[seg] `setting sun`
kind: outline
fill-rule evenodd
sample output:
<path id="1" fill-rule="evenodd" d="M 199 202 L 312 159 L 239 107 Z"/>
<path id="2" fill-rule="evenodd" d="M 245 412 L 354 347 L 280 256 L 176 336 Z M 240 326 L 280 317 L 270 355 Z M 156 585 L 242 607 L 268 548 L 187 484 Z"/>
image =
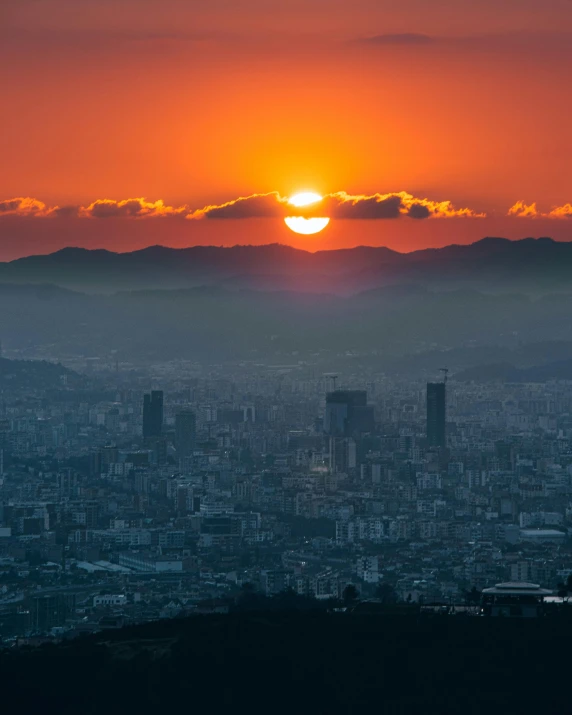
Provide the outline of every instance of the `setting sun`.
<path id="1" fill-rule="evenodd" d="M 330 219 L 326 217 L 305 218 L 303 217 L 286 217 L 284 220 L 287 226 L 296 233 L 308 235 L 317 233 L 324 229 L 329 224 Z"/>
<path id="2" fill-rule="evenodd" d="M 288 203 L 294 206 L 299 207 L 308 206 L 312 204 L 316 203 L 322 200 L 322 196 L 316 193 L 312 192 L 301 192 L 289 198 Z"/>
<path id="3" fill-rule="evenodd" d="M 308 235 L 314 234 L 323 230 L 330 223 L 330 218 L 326 217 L 313 217 L 291 216 L 284 219 L 287 226 L 294 232 L 299 234 Z M 288 204 L 298 208 L 311 206 L 321 201 L 323 197 L 317 193 L 311 192 L 301 192 L 296 194 L 288 199 Z"/>

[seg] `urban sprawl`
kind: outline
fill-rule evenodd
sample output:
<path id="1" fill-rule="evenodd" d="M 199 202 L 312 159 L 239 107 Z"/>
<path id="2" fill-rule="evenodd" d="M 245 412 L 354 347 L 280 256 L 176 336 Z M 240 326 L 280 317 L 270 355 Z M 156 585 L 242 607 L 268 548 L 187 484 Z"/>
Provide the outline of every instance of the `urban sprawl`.
<path id="1" fill-rule="evenodd" d="M 3 386 L 0 402 L 0 639 L 60 637 L 126 624 L 197 613 L 224 612 L 246 591 L 271 596 L 287 591 L 324 601 L 352 598 L 390 603 L 457 604 L 475 602 L 475 594 L 500 582 L 531 582 L 555 591 L 563 589 L 572 570 L 572 383 L 477 383 L 456 381 L 453 370 L 421 375 L 417 380 L 388 377 L 364 367 L 333 374 L 308 361 L 285 364 L 200 365 L 183 361 L 144 367 L 121 364 L 69 364 L 75 370 L 33 361 L 37 369 L 58 368 L 57 383 L 29 380 L 19 361 L 3 360 Z"/>

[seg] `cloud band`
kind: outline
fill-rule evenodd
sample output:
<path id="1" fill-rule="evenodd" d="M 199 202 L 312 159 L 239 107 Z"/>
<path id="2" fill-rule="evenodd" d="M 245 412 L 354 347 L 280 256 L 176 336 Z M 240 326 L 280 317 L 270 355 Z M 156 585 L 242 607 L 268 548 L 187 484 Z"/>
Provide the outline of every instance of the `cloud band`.
<path id="1" fill-rule="evenodd" d="M 275 192 L 242 197 L 224 204 L 206 207 L 187 215 L 191 219 L 234 219 L 295 216 L 313 217 L 318 216 L 327 216 L 333 219 L 359 219 L 363 220 L 394 219 L 406 216 L 415 219 L 458 217 L 481 217 L 485 215 L 468 208 L 456 209 L 450 201 L 436 201 L 424 198 L 417 198 L 405 191 L 384 194 L 378 193 L 370 195 L 352 195 L 345 192 L 328 193 L 320 202 L 303 207 L 295 207 L 289 204 L 287 199 Z"/>
<path id="2" fill-rule="evenodd" d="M 367 220 L 397 219 L 407 217 L 416 220 L 465 217 L 474 218 L 486 217 L 484 213 L 468 208 L 458 208 L 449 200 L 436 200 L 418 197 L 404 191 L 397 192 L 353 195 L 342 191 L 325 195 L 322 200 L 308 206 L 296 207 L 289 204 L 288 199 L 275 192 L 239 197 L 230 201 L 193 210 L 188 205 L 172 206 L 165 204 L 162 200 L 150 201 L 143 197 L 120 200 L 98 199 L 85 206 L 50 206 L 35 198 L 21 197 L 0 201 L 0 216 L 15 216 L 41 218 L 68 217 L 91 219 L 118 219 L 182 218 L 191 220 L 214 219 L 283 218 L 290 216 L 300 216 L 307 217 L 326 216 L 332 219 Z M 511 216 L 538 216 L 535 204 L 527 205 L 520 201 L 508 210 Z M 568 204 L 552 211 L 549 215 L 555 217 L 572 216 L 572 206 Z"/>
<path id="3" fill-rule="evenodd" d="M 536 201 L 528 205 L 525 201 L 519 200 L 508 211 L 508 216 L 520 218 L 532 218 L 565 219 L 572 218 L 572 203 L 567 203 L 563 205 L 554 207 L 549 212 L 543 212 L 538 209 Z"/>

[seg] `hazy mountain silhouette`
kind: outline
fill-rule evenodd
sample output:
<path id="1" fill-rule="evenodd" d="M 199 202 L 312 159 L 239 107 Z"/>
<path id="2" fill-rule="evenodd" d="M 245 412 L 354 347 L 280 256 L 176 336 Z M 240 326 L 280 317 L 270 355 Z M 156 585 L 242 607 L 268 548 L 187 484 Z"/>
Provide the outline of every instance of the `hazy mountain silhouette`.
<path id="1" fill-rule="evenodd" d="M 363 355 L 375 352 L 379 368 L 400 372 L 442 361 L 437 351 L 499 345 L 496 353 L 481 352 L 472 359 L 449 361 L 460 367 L 503 361 L 514 363 L 513 356 L 497 352 L 501 349 L 514 349 L 518 343 L 537 343 L 542 341 L 572 341 L 572 295 L 545 295 L 537 299 L 523 294 L 490 294 L 469 290 L 433 291 L 423 286 L 393 285 L 348 296 L 281 291 L 227 290 L 213 285 L 179 290 L 121 291 L 112 295 L 91 295 L 49 285 L 0 284 L 0 336 L 6 348 L 19 350 L 22 356 L 44 354 L 102 355 L 102 347 L 130 359 L 173 359 L 174 358 L 205 360 L 258 359 L 270 355 L 354 352 Z M 572 355 L 552 348 L 545 361 L 566 359 Z M 519 361 L 525 367 L 546 359 Z M 420 356 L 436 351 L 428 361 Z M 408 357 L 392 362 L 396 355 Z"/>
<path id="2" fill-rule="evenodd" d="M 361 247 L 312 253 L 282 245 L 218 247 L 205 246 L 177 249 L 155 246 L 128 253 L 115 253 L 105 250 L 67 248 L 52 254 L 32 256 L 0 264 L 0 283 L 49 283 L 86 292 L 110 293 L 125 290 L 189 288 L 204 285 L 215 285 L 234 289 L 283 290 L 346 295 L 393 284 L 416 284 L 439 289 L 470 288 L 490 292 L 518 292 L 536 295 L 548 292 L 572 290 L 572 243 L 558 242 L 545 238 L 515 241 L 499 238 L 487 238 L 470 245 L 451 245 L 444 248 L 423 250 L 402 254 L 383 247 Z"/>
<path id="3" fill-rule="evenodd" d="M 7 390 L 61 389 L 62 387 L 79 388 L 88 385 L 85 377 L 58 364 L 41 360 L 12 360 L 0 357 L 0 389 Z"/>
<path id="4" fill-rule="evenodd" d="M 475 366 L 462 371 L 455 375 L 455 379 L 462 381 L 486 382 L 490 381 L 501 382 L 543 382 L 553 380 L 572 380 L 572 359 L 532 366 L 527 368 L 518 368 L 509 363 L 497 363 Z"/>

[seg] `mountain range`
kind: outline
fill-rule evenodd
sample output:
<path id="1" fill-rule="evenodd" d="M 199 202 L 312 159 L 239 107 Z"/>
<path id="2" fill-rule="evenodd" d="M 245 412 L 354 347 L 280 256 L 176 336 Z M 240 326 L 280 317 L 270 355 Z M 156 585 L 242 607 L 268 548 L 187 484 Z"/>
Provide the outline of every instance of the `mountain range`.
<path id="1" fill-rule="evenodd" d="M 69 248 L 50 255 L 29 257 L 0 265 L 0 339 L 13 356 L 25 357 L 115 354 L 127 360 L 160 360 L 183 359 L 214 361 L 275 358 L 320 360 L 320 356 L 373 357 L 378 370 L 411 375 L 446 364 L 458 370 L 484 365 L 507 364 L 519 369 L 572 359 L 572 244 L 543 239 L 510 242 L 504 239 L 484 239 L 476 244 L 402 254 L 381 247 L 310 253 L 279 245 L 175 249 L 156 247 L 125 254 Z M 555 368 L 557 374 L 565 374 L 565 368 Z"/>
<path id="2" fill-rule="evenodd" d="M 228 288 L 346 295 L 390 285 L 417 285 L 440 290 L 467 288 L 488 292 L 517 292 L 534 295 L 557 291 L 569 292 L 572 285 L 572 242 L 558 242 L 545 238 L 512 241 L 501 238 L 485 238 L 471 245 L 452 245 L 442 248 L 400 253 L 384 247 L 358 247 L 350 249 L 310 252 L 278 244 L 229 247 L 201 246 L 179 249 L 155 246 L 128 253 L 116 253 L 100 249 L 66 248 L 51 254 L 31 256 L 0 264 L 0 283 L 44 283 L 91 293 L 112 293 L 119 290 L 180 289 L 207 285 Z"/>
<path id="3" fill-rule="evenodd" d="M 422 365 L 414 359 L 420 353 L 459 349 L 475 350 L 481 346 L 496 346 L 493 352 L 479 354 L 479 364 L 513 360 L 498 348 L 513 348 L 522 343 L 572 341 L 572 294 L 548 295 L 535 298 L 521 294 L 493 295 L 470 290 L 433 291 L 419 286 L 391 286 L 347 296 L 280 291 L 231 290 L 214 286 L 175 290 L 122 291 L 109 295 L 92 295 L 50 285 L 17 285 L 0 283 L 0 338 L 5 347 L 24 357 L 76 355 L 97 356 L 117 351 L 119 358 L 147 360 L 191 359 L 200 361 L 259 360 L 273 355 L 290 362 L 294 354 L 314 361 L 321 355 L 374 355 L 379 368 L 414 372 Z M 566 359 L 572 355 L 548 350 L 547 360 Z M 466 368 L 478 363 L 465 359 L 456 362 Z"/>

